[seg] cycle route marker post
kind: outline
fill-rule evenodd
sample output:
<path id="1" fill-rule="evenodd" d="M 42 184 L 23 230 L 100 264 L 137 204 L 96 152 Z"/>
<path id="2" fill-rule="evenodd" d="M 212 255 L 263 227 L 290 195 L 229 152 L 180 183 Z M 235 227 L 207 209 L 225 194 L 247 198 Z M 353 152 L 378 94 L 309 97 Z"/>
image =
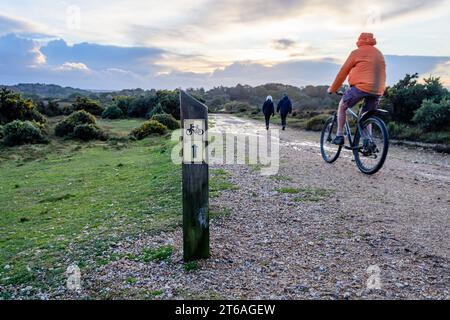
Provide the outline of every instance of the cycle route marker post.
<path id="1" fill-rule="evenodd" d="M 180 89 L 181 122 L 183 133 L 183 153 L 182 176 L 183 224 L 183 244 L 184 260 L 186 262 L 209 258 L 210 254 L 209 213 L 209 169 L 206 149 L 208 142 L 207 138 L 208 118 L 208 108 L 197 100 Z"/>

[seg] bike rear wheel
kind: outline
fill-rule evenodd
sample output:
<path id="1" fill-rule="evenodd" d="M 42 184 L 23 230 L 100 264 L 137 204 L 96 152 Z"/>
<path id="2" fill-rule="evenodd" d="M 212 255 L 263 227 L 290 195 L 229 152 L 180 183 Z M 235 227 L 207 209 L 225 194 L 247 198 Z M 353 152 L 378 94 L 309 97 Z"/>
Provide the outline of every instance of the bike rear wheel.
<path id="1" fill-rule="evenodd" d="M 334 145 L 332 142 L 337 134 L 337 128 L 338 126 L 337 121 L 337 117 L 331 117 L 326 123 L 322 131 L 321 136 L 321 153 L 324 161 L 330 164 L 334 163 L 339 157 L 342 150 L 342 146 Z"/>
<path id="2" fill-rule="evenodd" d="M 364 137 L 361 136 L 360 132 L 356 133 L 354 145 L 358 146 L 354 151 L 355 161 L 360 171 L 368 175 L 372 175 L 378 172 L 383 166 L 386 160 L 389 149 L 389 135 L 385 123 L 379 118 L 375 117 L 371 117 L 364 122 L 361 126 Z"/>

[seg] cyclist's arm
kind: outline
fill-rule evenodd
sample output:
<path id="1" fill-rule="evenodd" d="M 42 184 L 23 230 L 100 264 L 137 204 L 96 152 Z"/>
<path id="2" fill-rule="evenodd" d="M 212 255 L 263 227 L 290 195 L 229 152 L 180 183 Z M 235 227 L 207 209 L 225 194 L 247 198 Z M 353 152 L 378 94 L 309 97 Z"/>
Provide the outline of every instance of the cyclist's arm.
<path id="1" fill-rule="evenodd" d="M 351 70 L 355 65 L 356 61 L 354 57 L 354 52 L 352 52 L 342 67 L 336 78 L 334 82 L 329 89 L 329 93 L 337 92 L 344 82 L 349 74 Z"/>

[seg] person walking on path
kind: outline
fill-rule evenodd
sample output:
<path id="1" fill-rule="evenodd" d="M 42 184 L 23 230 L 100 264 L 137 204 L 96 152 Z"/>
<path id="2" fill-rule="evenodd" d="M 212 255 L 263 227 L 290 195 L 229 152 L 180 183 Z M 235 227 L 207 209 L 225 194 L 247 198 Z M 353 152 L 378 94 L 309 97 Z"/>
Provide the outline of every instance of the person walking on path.
<path id="1" fill-rule="evenodd" d="M 286 128 L 287 124 L 287 116 L 292 113 L 292 103 L 287 94 L 284 94 L 283 98 L 279 101 L 277 108 L 277 113 L 279 112 L 281 117 L 282 123 L 281 123 L 283 132 Z"/>
<path id="2" fill-rule="evenodd" d="M 270 124 L 270 118 L 273 116 L 275 116 L 275 109 L 272 96 L 268 96 L 262 108 L 263 113 L 265 117 L 266 127 L 267 130 L 269 130 Z"/>

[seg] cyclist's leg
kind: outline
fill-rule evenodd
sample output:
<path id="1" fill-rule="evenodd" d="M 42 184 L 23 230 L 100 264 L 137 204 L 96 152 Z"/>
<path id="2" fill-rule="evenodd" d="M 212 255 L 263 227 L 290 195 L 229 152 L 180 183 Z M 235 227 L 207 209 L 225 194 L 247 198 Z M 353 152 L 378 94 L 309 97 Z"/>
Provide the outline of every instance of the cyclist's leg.
<path id="1" fill-rule="evenodd" d="M 378 109 L 381 98 L 380 96 L 375 96 L 371 95 L 366 97 L 365 96 L 365 101 L 363 106 L 362 113 L 368 112 L 369 111 Z M 363 135 L 364 133 L 364 138 L 370 139 L 372 135 L 372 125 L 369 124 L 364 130 Z"/>
<path id="2" fill-rule="evenodd" d="M 355 87 L 350 87 L 344 94 L 340 102 L 338 112 L 338 127 L 337 136 L 339 137 L 343 137 L 343 132 L 346 121 L 346 112 L 348 108 L 351 108 L 361 101 L 364 97 L 359 90 Z"/>

